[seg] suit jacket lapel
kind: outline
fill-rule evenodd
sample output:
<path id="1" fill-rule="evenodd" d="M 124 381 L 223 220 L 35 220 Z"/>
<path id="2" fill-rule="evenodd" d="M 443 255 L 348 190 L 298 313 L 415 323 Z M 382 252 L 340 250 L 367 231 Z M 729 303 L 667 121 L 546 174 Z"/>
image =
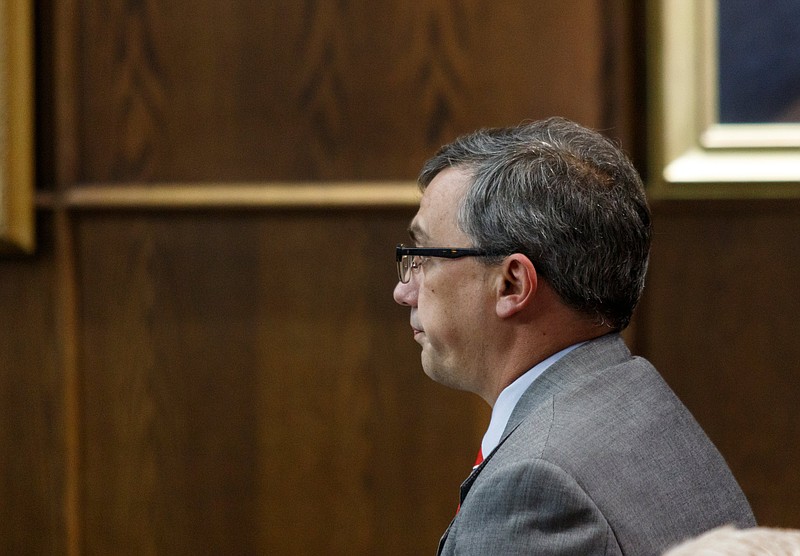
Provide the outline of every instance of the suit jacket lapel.
<path id="1" fill-rule="evenodd" d="M 614 333 L 592 340 L 577 348 L 555 363 L 533 382 L 519 400 L 510 417 L 498 446 L 490 453 L 478 467 L 474 469 L 460 487 L 460 503 L 463 503 L 469 491 L 483 468 L 516 428 L 537 408 L 550 400 L 560 391 L 572 383 L 584 379 L 593 372 L 597 372 L 630 358 L 630 352 L 619 334 Z"/>

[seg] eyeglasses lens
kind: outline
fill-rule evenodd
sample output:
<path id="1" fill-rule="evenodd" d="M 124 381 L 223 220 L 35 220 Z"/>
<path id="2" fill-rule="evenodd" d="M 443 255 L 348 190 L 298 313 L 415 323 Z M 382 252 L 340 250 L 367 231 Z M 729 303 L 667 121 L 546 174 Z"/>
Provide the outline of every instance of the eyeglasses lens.
<path id="1" fill-rule="evenodd" d="M 411 263 L 412 257 L 407 255 L 403 255 L 397 263 L 398 271 L 398 277 L 401 283 L 407 283 L 410 277 Z"/>

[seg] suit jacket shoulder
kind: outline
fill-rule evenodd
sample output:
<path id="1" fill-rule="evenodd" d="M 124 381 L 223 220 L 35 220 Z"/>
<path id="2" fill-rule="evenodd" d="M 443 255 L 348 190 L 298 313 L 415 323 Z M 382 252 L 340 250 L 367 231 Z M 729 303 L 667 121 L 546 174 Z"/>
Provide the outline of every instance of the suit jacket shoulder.
<path id="1" fill-rule="evenodd" d="M 620 337 L 614 334 L 584 344 L 556 363 L 534 382 L 517 404 L 500 445 L 462 486 L 462 507 L 442 547 L 455 546 L 490 523 L 507 523 L 506 531 L 491 531 L 516 538 L 523 545 L 538 537 L 543 546 L 570 546 L 569 538 L 582 542 L 589 538 L 592 549 L 581 554 L 658 554 L 679 541 L 719 525 L 733 523 L 745 528 L 755 523 L 747 501 L 724 460 L 695 420 L 648 361 L 632 356 Z M 544 539 L 541 517 L 546 515 L 559 535 L 555 545 Z M 543 554 L 577 553 L 547 549 L 535 552 Z"/>

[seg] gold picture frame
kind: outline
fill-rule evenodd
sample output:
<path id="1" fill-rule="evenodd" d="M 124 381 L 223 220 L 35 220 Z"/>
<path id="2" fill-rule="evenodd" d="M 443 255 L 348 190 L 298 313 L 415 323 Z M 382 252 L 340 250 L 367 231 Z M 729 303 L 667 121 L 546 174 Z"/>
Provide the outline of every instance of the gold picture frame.
<path id="1" fill-rule="evenodd" d="M 33 130 L 33 21 L 31 0 L 0 0 L 0 252 L 32 252 L 35 246 L 34 221 L 34 161 Z"/>
<path id="2" fill-rule="evenodd" d="M 648 117 L 650 132 L 649 192 L 653 198 L 775 198 L 800 196 L 800 124 L 720 124 L 717 116 L 718 90 L 717 12 L 719 0 L 649 0 L 648 5 L 648 38 L 649 98 Z"/>

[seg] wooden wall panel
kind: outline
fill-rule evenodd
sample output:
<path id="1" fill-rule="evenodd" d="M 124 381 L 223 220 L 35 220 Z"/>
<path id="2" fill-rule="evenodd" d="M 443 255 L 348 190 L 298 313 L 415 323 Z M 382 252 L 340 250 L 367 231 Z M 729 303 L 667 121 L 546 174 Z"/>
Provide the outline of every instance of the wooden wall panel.
<path id="1" fill-rule="evenodd" d="M 80 112 L 76 134 L 80 156 L 77 178 L 80 182 L 185 181 L 414 179 L 423 160 L 442 143 L 472 129 L 558 114 L 604 129 L 631 145 L 631 82 L 627 81 L 633 51 L 621 47 L 632 36 L 629 3 L 574 0 L 550 3 L 439 0 L 413 4 L 398 0 L 376 2 L 282 1 L 240 1 L 232 5 L 215 2 L 80 0 L 75 14 L 81 30 L 75 61 Z"/>
<path id="2" fill-rule="evenodd" d="M 14 456 L 2 460 L 4 524 L 0 525 L 0 552 L 175 554 L 414 554 L 431 552 L 456 507 L 458 485 L 468 471 L 489 413 L 480 400 L 433 384 L 420 370 L 418 349 L 410 337 L 407 312 L 392 302 L 394 243 L 403 240 L 412 209 L 404 205 L 367 210 L 234 210 L 224 195 L 242 181 L 318 182 L 413 179 L 422 163 L 440 144 L 474 128 L 560 114 L 603 129 L 633 152 L 642 144 L 635 33 L 641 10 L 633 1 L 572 0 L 550 3 L 434 0 L 413 6 L 400 0 L 365 3 L 318 0 L 232 3 L 143 0 L 37 0 L 37 169 L 42 247 L 35 259 L 0 261 L 0 316 L 21 323 L 0 339 L 10 358 L 0 363 L 1 440 Z M 118 189 L 140 183 L 213 184 L 217 204 L 126 209 L 97 197 L 87 206 L 78 194 L 97 181 Z"/>
<path id="3" fill-rule="evenodd" d="M 156 215 L 154 226 L 141 219 L 116 216 L 92 225 L 79 223 L 78 240 L 82 333 L 83 404 L 85 543 L 88 553 L 113 553 L 123 546 L 132 554 L 221 552 L 219 530 L 228 530 L 233 545 L 250 554 L 254 509 L 248 487 L 253 481 L 255 439 L 244 419 L 254 408 L 253 370 L 252 351 L 240 326 L 252 323 L 248 293 L 254 285 L 245 260 L 236 261 L 239 251 L 219 252 L 219 224 L 195 236 L 202 249 L 184 253 L 185 232 L 178 223 L 169 227 L 170 217 Z M 196 264 L 184 269 L 190 256 Z M 209 330 L 210 320 L 219 326 Z"/>
<path id="4" fill-rule="evenodd" d="M 655 237 L 647 290 L 638 329 L 640 346 L 696 416 L 725 456 L 744 489 L 761 524 L 800 528 L 800 475 L 796 472 L 800 454 L 800 414 L 797 409 L 800 398 L 800 345 L 796 321 L 800 308 L 797 286 L 800 282 L 800 205 L 797 201 L 765 202 L 710 201 L 661 203 L 655 206 Z"/>
<path id="5" fill-rule="evenodd" d="M 40 237 L 37 256 L 21 258 L 6 258 L 0 261 L 0 320 L 3 324 L 0 342 L 0 554 L 61 554 L 65 548 L 65 509 L 64 505 L 65 473 L 63 386 L 61 381 L 59 348 L 61 339 L 57 327 L 57 303 L 53 287 L 56 277 L 53 244 L 47 239 L 52 233 L 49 219 L 39 214 Z"/>
<path id="6" fill-rule="evenodd" d="M 391 293 L 395 280 L 392 248 L 412 215 L 408 210 L 383 212 L 182 214 L 140 213 L 81 215 L 77 231 L 82 327 L 83 472 L 86 552 L 113 553 L 124 547 L 132 553 L 407 554 L 431 551 L 455 509 L 459 481 L 466 476 L 488 416 L 480 401 L 436 386 L 421 372 L 418 349 L 410 337 L 407 311 L 394 304 Z"/>

